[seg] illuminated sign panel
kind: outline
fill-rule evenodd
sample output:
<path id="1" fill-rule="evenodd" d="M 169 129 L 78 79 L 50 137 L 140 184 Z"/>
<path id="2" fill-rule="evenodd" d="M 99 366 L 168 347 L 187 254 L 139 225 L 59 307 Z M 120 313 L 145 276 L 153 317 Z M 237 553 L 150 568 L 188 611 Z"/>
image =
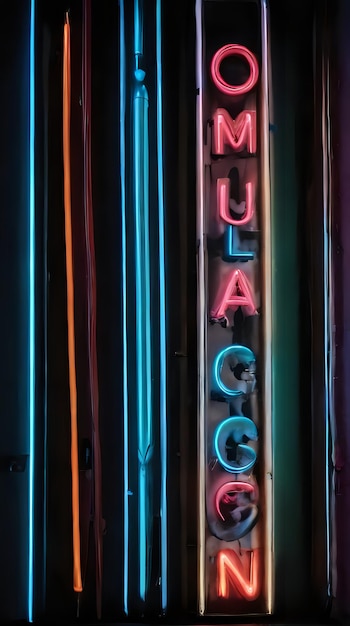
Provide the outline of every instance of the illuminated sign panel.
<path id="1" fill-rule="evenodd" d="M 198 79 L 197 140 L 198 189 L 199 365 L 200 550 L 200 582 L 199 613 L 228 614 L 271 613 L 270 537 L 271 519 L 271 452 L 271 420 L 269 382 L 270 334 L 269 198 L 267 108 L 266 7 L 258 2 L 204 0 L 197 2 L 197 75 Z"/>

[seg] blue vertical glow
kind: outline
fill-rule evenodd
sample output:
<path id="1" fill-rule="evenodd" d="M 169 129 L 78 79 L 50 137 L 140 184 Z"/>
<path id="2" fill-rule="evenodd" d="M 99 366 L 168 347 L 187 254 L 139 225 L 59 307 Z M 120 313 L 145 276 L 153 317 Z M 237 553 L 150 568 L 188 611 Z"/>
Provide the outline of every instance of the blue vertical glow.
<path id="1" fill-rule="evenodd" d="M 325 454 L 324 458 L 325 478 L 326 530 L 326 561 L 327 593 L 330 598 L 332 594 L 331 581 L 331 529 L 330 518 L 331 510 L 330 477 L 332 471 L 330 466 L 331 452 L 331 440 L 332 434 L 331 427 L 334 422 L 333 386 L 333 349 L 332 334 L 334 326 L 333 307 L 332 260 L 333 256 L 332 245 L 332 211 L 331 196 L 332 174 L 331 134 L 330 87 L 329 65 L 324 55 L 322 62 L 322 155 L 323 177 L 323 251 L 324 273 L 323 287 L 324 291 L 324 372 L 325 402 Z"/>
<path id="2" fill-rule="evenodd" d="M 137 392 L 136 405 L 138 433 L 139 490 L 139 590 L 141 599 L 145 601 L 148 583 L 149 565 L 149 557 L 151 546 L 151 499 L 150 462 L 153 450 L 152 407 L 152 394 L 151 390 L 152 378 L 151 343 L 150 286 L 149 229 L 149 149 L 148 126 L 148 94 L 145 85 L 140 83 L 144 76 L 144 72 L 135 71 L 136 81 L 133 104 L 134 158 L 134 206 L 135 228 L 135 279 L 136 301 L 136 372 Z"/>
<path id="3" fill-rule="evenodd" d="M 28 546 L 29 550 L 28 557 L 28 621 L 33 622 L 34 570 L 34 501 L 35 447 L 35 0 L 31 0 L 30 9 L 30 95 L 29 114 L 30 118 L 29 141 L 29 513 Z"/>
<path id="4" fill-rule="evenodd" d="M 158 209 L 159 231 L 159 325 L 160 347 L 160 445 L 161 467 L 160 506 L 161 541 L 161 605 L 164 613 L 167 607 L 167 359 L 166 336 L 166 294 L 165 271 L 165 241 L 164 198 L 163 175 L 163 122 L 162 99 L 162 46 L 161 23 L 161 1 L 157 0 L 156 11 L 156 49 L 157 81 L 157 142 L 158 186 Z"/>
<path id="5" fill-rule="evenodd" d="M 140 5 L 140 0 L 135 0 L 134 5 L 134 51 L 135 55 L 143 55 L 143 16 L 142 11 Z"/>
<path id="6" fill-rule="evenodd" d="M 138 467 L 139 471 L 138 492 L 138 537 L 139 559 L 139 596 L 145 602 L 148 587 L 150 570 L 150 557 L 152 545 L 152 507 L 151 503 L 152 487 L 150 463 L 153 451 L 152 402 L 152 368 L 151 335 L 150 276 L 149 225 L 149 165 L 148 92 L 144 84 L 145 72 L 139 68 L 140 44 L 142 40 L 142 8 L 139 0 L 134 0 L 134 13 L 135 29 L 134 33 L 135 79 L 133 98 L 133 157 L 135 261 L 136 376 L 136 406 L 138 433 Z"/>
<path id="7" fill-rule="evenodd" d="M 124 561 L 123 573 L 124 575 L 124 612 L 128 615 L 128 565 L 129 543 L 129 507 L 128 500 L 129 496 L 128 451 L 128 382 L 127 331 L 127 304 L 126 300 L 127 288 L 127 268 L 126 231 L 126 206 L 125 183 L 125 108 L 126 104 L 125 59 L 124 11 L 124 0 L 120 0 L 119 5 L 119 19 L 120 27 L 119 34 L 120 56 L 120 169 L 121 203 L 122 241 L 122 322 L 123 344 L 123 423 L 124 431 L 123 435 L 124 451 Z"/>

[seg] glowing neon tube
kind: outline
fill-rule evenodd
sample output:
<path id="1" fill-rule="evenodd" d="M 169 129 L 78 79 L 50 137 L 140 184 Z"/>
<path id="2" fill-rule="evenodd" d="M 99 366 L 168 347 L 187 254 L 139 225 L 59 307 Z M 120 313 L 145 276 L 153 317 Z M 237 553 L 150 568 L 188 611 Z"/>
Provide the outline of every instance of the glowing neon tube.
<path id="1" fill-rule="evenodd" d="M 122 307 L 123 364 L 123 457 L 124 507 L 124 522 L 123 526 L 124 530 L 123 561 L 123 606 L 125 614 L 128 615 L 128 606 L 129 542 L 129 452 L 128 448 L 129 440 L 129 430 L 128 421 L 129 417 L 128 394 L 128 370 L 127 311 L 127 248 L 126 241 L 127 237 L 126 230 L 126 184 L 125 129 L 126 95 L 125 58 L 124 11 L 124 0 L 119 0 L 119 22 L 120 26 L 119 35 L 120 83 L 120 183 L 121 205 L 121 225 L 122 287 L 121 291 Z"/>
<path id="2" fill-rule="evenodd" d="M 67 12 L 64 27 L 63 74 L 63 153 L 64 187 L 65 234 L 66 254 L 67 302 L 68 346 L 69 376 L 70 404 L 71 430 L 71 464 L 72 486 L 72 513 L 73 535 L 73 589 L 78 592 L 82 591 L 80 548 L 79 503 L 79 481 L 78 448 L 77 403 L 77 394 L 75 352 L 74 300 L 74 288 L 72 244 L 71 207 L 71 180 L 70 157 L 70 131 L 71 97 L 70 45 L 70 30 L 69 17 Z"/>
<path id="3" fill-rule="evenodd" d="M 88 363 L 93 439 L 93 450 L 92 454 L 93 470 L 93 517 L 95 544 L 96 600 L 97 619 L 101 619 L 102 601 L 102 546 L 104 527 L 104 521 L 102 517 L 102 476 L 99 425 L 99 394 L 96 331 L 96 273 L 92 195 L 91 156 L 91 23 L 91 0 L 84 0 L 83 12 L 82 97 L 83 125 L 84 190 L 84 210 L 85 242 L 87 269 L 88 319 Z"/>
<path id="4" fill-rule="evenodd" d="M 224 253 L 223 257 L 226 262 L 239 262 L 237 261 L 245 262 L 249 260 L 253 260 L 255 257 L 254 251 L 244 250 L 239 249 L 240 242 L 238 228 L 231 225 L 228 225 L 225 230 L 224 237 Z"/>
<path id="5" fill-rule="evenodd" d="M 244 46 L 237 44 L 227 44 L 218 50 L 213 56 L 211 64 L 211 73 L 212 79 L 216 87 L 223 93 L 230 96 L 238 96 L 248 93 L 256 85 L 259 75 L 259 66 L 256 58 L 250 50 Z M 249 76 L 245 83 L 238 85 L 231 85 L 224 80 L 220 72 L 220 66 L 223 60 L 231 56 L 239 56 L 245 59 L 249 66 L 250 71 Z"/>
<path id="6" fill-rule="evenodd" d="M 250 349 L 242 345 L 230 345 L 219 352 L 214 360 L 213 367 L 212 394 L 227 400 L 247 394 L 252 392 L 255 384 L 255 355 Z M 236 389 L 230 387 L 226 384 L 227 380 L 227 375 L 225 381 L 222 378 L 222 372 L 226 359 L 229 359 L 228 367 L 229 377 L 229 382 L 235 382 Z M 239 378 L 235 376 L 234 371 L 237 366 L 240 366 L 241 371 Z"/>
<path id="7" fill-rule="evenodd" d="M 141 600 L 145 600 L 149 582 L 151 548 L 152 544 L 152 514 L 151 501 L 152 491 L 150 462 L 153 451 L 152 402 L 151 322 L 150 301 L 150 267 L 149 244 L 149 147 L 148 124 L 148 92 L 144 84 L 145 72 L 138 67 L 139 57 L 139 32 L 135 31 L 135 83 L 133 97 L 133 141 L 134 148 L 133 171 L 134 194 L 135 244 L 136 333 L 136 402 L 137 408 L 139 480 L 138 498 L 139 532 L 138 542 L 139 552 L 139 592 Z M 142 24 L 139 2 L 135 0 L 135 24 Z"/>
<path id="8" fill-rule="evenodd" d="M 247 152 L 254 154 L 257 148 L 256 129 L 256 111 L 252 110 L 244 110 L 233 120 L 227 110 L 219 107 L 212 115 L 212 153 L 218 155 L 225 155 L 225 145 L 236 152 L 242 152 L 245 148 Z"/>
<path id="9" fill-rule="evenodd" d="M 162 125 L 163 121 L 162 104 L 162 51 L 161 18 L 161 0 L 157 0 L 156 11 L 156 40 L 157 74 L 157 144 L 158 166 L 158 212 L 159 234 L 159 322 L 160 348 L 160 445 L 161 467 L 160 506 L 161 546 L 161 608 L 164 613 L 167 607 L 167 392 L 167 364 L 166 341 L 166 293 L 165 270 L 165 243 L 164 202 L 163 175 L 164 170 L 163 163 L 163 144 Z"/>
<path id="10" fill-rule="evenodd" d="M 29 247 L 29 452 L 29 528 L 28 545 L 29 549 L 28 560 L 28 621 L 33 622 L 34 582 L 34 493 L 35 471 L 35 369 L 36 365 L 35 344 L 35 4 L 35 0 L 31 0 L 30 11 L 30 104 L 29 171 Z"/>
<path id="11" fill-rule="evenodd" d="M 219 552 L 217 556 L 217 561 L 218 577 L 217 581 L 218 589 L 218 596 L 229 598 L 229 582 L 233 585 L 241 596 L 251 601 L 257 598 L 260 592 L 261 585 L 260 574 L 261 560 L 259 549 L 243 551 L 244 563 L 234 550 L 224 549 Z"/>
<path id="12" fill-rule="evenodd" d="M 238 416 L 234 416 L 226 419 L 221 422 L 215 431 L 213 447 L 219 462 L 224 469 L 232 473 L 244 473 L 251 469 L 255 463 L 256 459 L 256 453 L 254 449 L 244 443 L 245 440 L 257 441 L 258 437 L 257 428 L 253 421 L 246 417 Z M 235 458 L 231 460 L 228 459 L 227 449 L 228 447 L 227 442 L 231 436 L 236 448 Z"/>
<path id="13" fill-rule="evenodd" d="M 246 183 L 246 208 L 243 216 L 239 219 L 232 219 L 230 212 L 230 178 L 217 178 L 217 204 L 220 218 L 227 223 L 236 226 L 242 226 L 248 224 L 254 214 L 253 190 L 254 186 L 251 182 Z"/>
<path id="14" fill-rule="evenodd" d="M 211 320 L 224 318 L 227 310 L 232 308 L 234 311 L 239 307 L 244 308 L 245 315 L 253 315 L 257 314 L 252 287 L 245 273 L 240 268 L 232 271 L 227 280 L 220 285 L 212 307 L 210 312 Z"/>
<path id="15" fill-rule="evenodd" d="M 249 494 L 250 497 L 251 495 L 254 502 L 257 498 L 256 493 L 256 486 L 255 484 L 239 481 L 224 483 L 217 491 L 215 497 L 215 505 L 216 511 L 219 517 L 223 520 L 225 519 L 223 514 L 221 510 L 221 505 L 227 495 L 231 493 L 236 494 Z"/>

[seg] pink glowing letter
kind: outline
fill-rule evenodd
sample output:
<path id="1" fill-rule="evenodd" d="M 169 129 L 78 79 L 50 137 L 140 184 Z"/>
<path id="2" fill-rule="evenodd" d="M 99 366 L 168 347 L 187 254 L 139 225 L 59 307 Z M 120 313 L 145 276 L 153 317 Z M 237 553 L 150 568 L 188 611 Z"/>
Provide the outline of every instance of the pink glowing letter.
<path id="1" fill-rule="evenodd" d="M 259 69 L 257 60 L 253 54 L 244 46 L 236 44 L 228 44 L 218 50 L 213 57 L 211 64 L 211 73 L 212 79 L 217 88 L 223 93 L 230 96 L 236 96 L 248 93 L 255 85 L 258 79 L 259 73 Z M 250 73 L 246 82 L 240 85 L 231 85 L 224 80 L 220 72 L 220 66 L 223 60 L 230 56 L 239 56 L 244 58 L 248 62 Z"/>
<path id="2" fill-rule="evenodd" d="M 220 218 L 226 222 L 234 226 L 242 226 L 248 223 L 252 218 L 254 214 L 253 191 L 253 183 L 250 182 L 246 183 L 246 206 L 245 211 L 241 219 L 232 219 L 230 212 L 230 178 L 217 178 L 217 206 L 218 204 Z"/>
<path id="3" fill-rule="evenodd" d="M 239 493 L 247 494 L 252 502 L 257 500 L 257 490 L 256 486 L 250 483 L 239 481 L 224 483 L 217 491 L 215 497 L 215 508 L 218 515 L 224 521 L 224 517 L 221 511 L 221 501 L 234 496 L 228 496 L 228 494 L 233 494 L 235 495 Z"/>
<path id="4" fill-rule="evenodd" d="M 225 155 L 225 145 L 231 147 L 235 152 L 243 151 L 245 147 L 249 153 L 256 153 L 256 112 L 252 110 L 245 110 L 240 113 L 234 121 L 225 108 L 218 108 L 213 115 L 212 150 L 213 154 L 220 155 Z"/>
<path id="5" fill-rule="evenodd" d="M 217 555 L 217 592 L 219 597 L 229 598 L 229 582 L 233 585 L 237 592 L 244 598 L 251 601 L 257 599 L 260 593 L 260 558 L 259 549 L 248 550 L 243 552 L 242 558 L 233 550 L 226 549 L 220 551 Z"/>
<path id="6" fill-rule="evenodd" d="M 232 271 L 226 284 L 222 284 L 215 299 L 210 315 L 212 319 L 221 319 L 225 317 L 226 310 L 230 308 L 235 310 L 239 307 L 246 307 L 246 315 L 255 315 L 257 312 L 254 302 L 253 293 L 246 274 L 241 269 L 237 269 Z"/>

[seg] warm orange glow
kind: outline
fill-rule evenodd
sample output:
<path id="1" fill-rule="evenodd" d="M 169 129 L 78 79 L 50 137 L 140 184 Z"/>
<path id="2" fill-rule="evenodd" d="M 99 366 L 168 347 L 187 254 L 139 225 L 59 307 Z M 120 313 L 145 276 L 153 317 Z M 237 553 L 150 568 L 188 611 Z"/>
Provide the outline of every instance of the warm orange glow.
<path id="1" fill-rule="evenodd" d="M 219 597 L 228 598 L 230 595 L 229 582 L 241 596 L 247 600 L 253 601 L 259 596 L 261 583 L 260 578 L 260 549 L 246 550 L 242 550 L 242 556 L 238 555 L 234 550 L 226 549 L 220 551 L 217 555 L 217 581 L 218 587 L 217 592 Z"/>
<path id="2" fill-rule="evenodd" d="M 77 398 L 75 352 L 74 305 L 74 291 L 72 245 L 71 206 L 71 183 L 70 160 L 70 118 L 71 96 L 70 55 L 70 27 L 67 13 L 64 28 L 63 82 L 63 151 L 64 185 L 65 238 L 66 256 L 67 304 L 68 346 L 69 378 L 71 425 L 71 462 L 72 484 L 72 511 L 73 533 L 73 586 L 75 591 L 82 592 L 80 552 L 79 500 L 78 436 L 77 419 Z"/>

